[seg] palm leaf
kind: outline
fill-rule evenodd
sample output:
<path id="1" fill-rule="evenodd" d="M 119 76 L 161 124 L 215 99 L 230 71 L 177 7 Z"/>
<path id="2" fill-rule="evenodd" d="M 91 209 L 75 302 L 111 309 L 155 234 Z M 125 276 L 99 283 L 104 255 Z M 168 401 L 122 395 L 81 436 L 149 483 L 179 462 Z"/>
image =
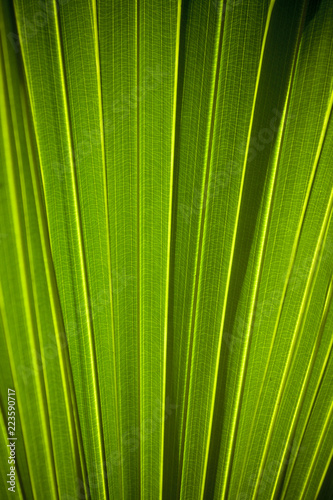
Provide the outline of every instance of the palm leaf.
<path id="1" fill-rule="evenodd" d="M 18 498 L 173 499 L 313 499 L 331 496 L 332 443 L 333 212 L 332 128 L 333 84 L 333 4 L 328 0 L 227 0 L 203 2 L 193 0 L 105 2 L 92 0 L 15 0 L 1 3 L 0 87 L 1 221 L 0 339 L 3 358 L 1 377 L 2 496 L 11 498 L 8 481 L 10 450 L 6 443 L 15 441 L 15 490 Z M 9 435 L 7 389 L 15 389 L 15 440 Z"/>

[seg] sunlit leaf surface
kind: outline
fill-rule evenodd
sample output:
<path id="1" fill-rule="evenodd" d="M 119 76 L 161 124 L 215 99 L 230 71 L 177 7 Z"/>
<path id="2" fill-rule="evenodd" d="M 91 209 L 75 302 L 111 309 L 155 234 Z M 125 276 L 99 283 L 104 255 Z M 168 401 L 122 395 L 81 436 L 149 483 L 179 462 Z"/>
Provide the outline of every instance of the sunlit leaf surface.
<path id="1" fill-rule="evenodd" d="M 0 8 L 0 216 L 1 498 L 37 499 L 184 500 L 325 500 L 332 497 L 333 431 L 333 220 L 333 4 L 331 0 L 42 0 L 2 0 Z M 9 390 L 15 391 L 15 434 L 9 434 Z M 12 454 L 8 442 L 15 444 L 15 488 L 8 482 Z"/>

